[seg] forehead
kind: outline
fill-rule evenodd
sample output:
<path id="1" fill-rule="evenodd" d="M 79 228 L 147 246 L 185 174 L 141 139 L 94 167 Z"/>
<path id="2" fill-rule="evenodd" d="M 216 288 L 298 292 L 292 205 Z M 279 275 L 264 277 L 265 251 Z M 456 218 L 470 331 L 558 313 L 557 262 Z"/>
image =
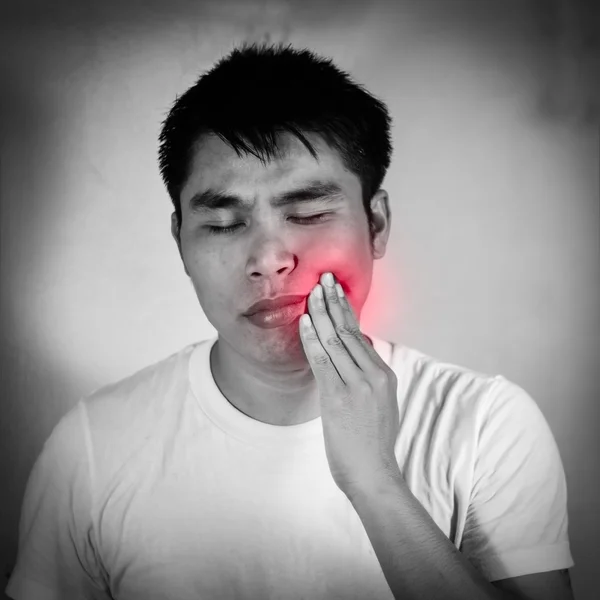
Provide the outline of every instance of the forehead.
<path id="1" fill-rule="evenodd" d="M 181 193 L 182 204 L 195 194 L 208 188 L 235 192 L 249 197 L 272 194 L 303 182 L 316 179 L 334 181 L 340 185 L 347 195 L 360 197 L 361 193 L 360 181 L 356 175 L 346 169 L 338 152 L 326 144 L 322 137 L 312 134 L 304 134 L 319 155 L 316 160 L 301 141 L 291 134 L 285 133 L 278 138 L 280 156 L 265 164 L 252 154 L 239 157 L 229 145 L 215 135 L 205 136 L 198 141 L 193 148 L 188 177 Z"/>

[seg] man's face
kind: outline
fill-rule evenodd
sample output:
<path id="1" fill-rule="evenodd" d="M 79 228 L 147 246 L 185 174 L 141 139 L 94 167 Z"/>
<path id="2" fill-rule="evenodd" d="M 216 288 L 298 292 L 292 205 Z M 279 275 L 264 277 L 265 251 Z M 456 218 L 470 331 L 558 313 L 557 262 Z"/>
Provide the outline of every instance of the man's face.
<path id="1" fill-rule="evenodd" d="M 306 298 L 324 272 L 331 271 L 341 284 L 355 312 L 359 316 L 368 295 L 372 277 L 373 259 L 383 254 L 371 249 L 367 217 L 363 208 L 360 179 L 344 168 L 339 155 L 318 137 L 308 134 L 308 138 L 318 151 L 318 163 L 298 139 L 288 134 L 281 138 L 282 157 L 264 165 L 252 154 L 241 158 L 225 143 L 215 136 L 204 136 L 195 147 L 188 178 L 181 192 L 182 223 L 178 238 L 175 213 L 172 218 L 172 233 L 177 242 L 186 272 L 190 276 L 200 303 L 208 319 L 228 346 L 252 362 L 286 369 L 304 367 L 306 361 L 298 329 L 298 318 L 288 325 L 269 329 L 257 327 L 244 314 L 252 304 L 263 298 L 284 295 L 304 295 L 303 312 L 307 312 Z M 318 200 L 273 206 L 270 200 L 282 193 L 305 187 L 316 181 L 336 184 L 341 190 L 335 199 L 326 203 Z M 190 199 L 209 189 L 238 196 L 248 203 L 246 208 L 223 208 L 207 211 L 190 207 Z M 231 233 L 212 233 L 209 226 L 222 227 L 237 226 Z M 297 220 L 324 214 L 321 218 L 303 222 Z"/>

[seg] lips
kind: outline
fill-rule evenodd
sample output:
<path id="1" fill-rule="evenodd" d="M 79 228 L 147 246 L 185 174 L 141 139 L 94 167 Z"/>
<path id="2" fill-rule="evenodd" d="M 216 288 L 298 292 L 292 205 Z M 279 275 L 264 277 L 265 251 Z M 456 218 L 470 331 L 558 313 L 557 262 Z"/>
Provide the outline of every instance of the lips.
<path id="1" fill-rule="evenodd" d="M 304 300 L 306 296 L 300 295 L 287 295 L 269 299 L 264 299 L 257 302 L 250 307 L 243 315 L 249 316 L 261 311 L 272 310 L 280 308 L 288 305 L 297 303 Z"/>

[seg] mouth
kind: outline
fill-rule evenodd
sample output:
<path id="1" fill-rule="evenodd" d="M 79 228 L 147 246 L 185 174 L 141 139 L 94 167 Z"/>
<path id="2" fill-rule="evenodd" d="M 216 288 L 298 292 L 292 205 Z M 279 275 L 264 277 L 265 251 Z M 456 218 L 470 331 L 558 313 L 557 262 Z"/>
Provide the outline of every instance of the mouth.
<path id="1" fill-rule="evenodd" d="M 262 312 L 271 312 L 300 303 L 305 300 L 305 296 L 301 295 L 288 295 L 275 298 L 261 300 L 252 305 L 244 314 L 244 316 L 252 316 Z"/>
<path id="2" fill-rule="evenodd" d="M 279 308 L 264 309 L 245 316 L 248 321 L 256 327 L 263 329 L 271 329 L 297 326 L 305 307 L 304 297 L 300 296 L 300 300 L 292 303 L 283 303 L 279 302 Z"/>

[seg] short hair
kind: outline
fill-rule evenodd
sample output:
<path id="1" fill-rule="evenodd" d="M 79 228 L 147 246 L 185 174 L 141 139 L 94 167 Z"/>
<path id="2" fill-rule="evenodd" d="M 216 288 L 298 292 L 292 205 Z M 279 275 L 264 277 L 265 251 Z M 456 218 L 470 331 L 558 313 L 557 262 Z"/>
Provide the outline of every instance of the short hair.
<path id="1" fill-rule="evenodd" d="M 291 46 L 245 43 L 218 62 L 175 101 L 163 123 L 159 138 L 159 164 L 161 175 L 174 206 L 179 230 L 182 222 L 180 194 L 189 173 L 192 150 L 196 141 L 204 134 L 214 134 L 230 145 L 239 156 L 251 153 L 264 164 L 278 155 L 277 136 L 285 131 L 294 134 L 317 160 L 317 152 L 303 134 L 308 132 L 319 135 L 331 147 L 337 150 L 345 167 L 361 181 L 363 203 L 373 241 L 370 201 L 381 185 L 391 160 L 392 146 L 390 133 L 391 121 L 386 105 L 371 94 L 361 85 L 352 81 L 349 75 L 335 66 L 330 59 L 323 58 L 306 49 L 296 49 Z"/>

